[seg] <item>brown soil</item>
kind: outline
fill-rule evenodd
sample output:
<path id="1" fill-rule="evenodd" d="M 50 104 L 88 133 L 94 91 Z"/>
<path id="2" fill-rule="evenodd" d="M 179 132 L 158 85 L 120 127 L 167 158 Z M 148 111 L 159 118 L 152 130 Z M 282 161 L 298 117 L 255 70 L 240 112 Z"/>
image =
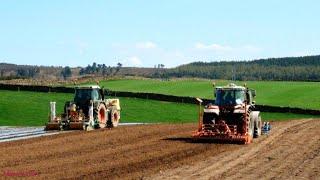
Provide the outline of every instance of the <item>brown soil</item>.
<path id="1" fill-rule="evenodd" d="M 138 179 L 142 178 L 151 179 L 226 179 L 287 179 L 298 178 L 315 179 L 320 176 L 320 137 L 319 132 L 320 120 L 296 120 L 284 122 L 274 122 L 271 134 L 262 136 L 249 145 L 219 144 L 202 142 L 202 143 L 191 142 L 190 135 L 197 125 L 191 124 L 159 125 L 149 125 L 120 127 L 110 130 L 100 130 L 88 132 L 81 131 L 31 139 L 0 143 L 0 177 L 28 176 L 32 178 L 69 179 L 102 179 Z"/>

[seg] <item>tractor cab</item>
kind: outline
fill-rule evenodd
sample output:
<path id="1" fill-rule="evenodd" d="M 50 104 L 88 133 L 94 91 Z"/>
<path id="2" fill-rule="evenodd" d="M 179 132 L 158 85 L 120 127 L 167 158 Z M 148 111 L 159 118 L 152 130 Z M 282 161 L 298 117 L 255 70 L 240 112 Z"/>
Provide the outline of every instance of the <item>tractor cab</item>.
<path id="1" fill-rule="evenodd" d="M 75 93 L 74 102 L 78 103 L 79 102 L 88 101 L 93 100 L 91 101 L 103 100 L 104 98 L 102 88 L 101 90 L 99 86 L 92 86 L 88 87 L 81 87 L 76 89 Z"/>
<path id="2" fill-rule="evenodd" d="M 249 104 L 253 104 L 252 100 L 253 98 L 254 90 L 250 90 L 244 87 L 240 86 L 236 86 L 236 85 L 231 83 L 229 85 L 221 87 L 217 87 L 215 90 L 215 105 L 220 106 L 232 106 L 241 105 L 245 103 Z"/>
<path id="3" fill-rule="evenodd" d="M 74 101 L 73 101 L 75 104 L 77 108 L 77 110 L 83 110 L 83 111 L 86 115 L 87 113 L 91 104 L 92 103 L 99 102 L 103 100 L 104 100 L 104 96 L 103 89 L 102 89 L 98 86 L 83 86 L 85 87 L 80 87 L 76 88 L 75 92 Z"/>

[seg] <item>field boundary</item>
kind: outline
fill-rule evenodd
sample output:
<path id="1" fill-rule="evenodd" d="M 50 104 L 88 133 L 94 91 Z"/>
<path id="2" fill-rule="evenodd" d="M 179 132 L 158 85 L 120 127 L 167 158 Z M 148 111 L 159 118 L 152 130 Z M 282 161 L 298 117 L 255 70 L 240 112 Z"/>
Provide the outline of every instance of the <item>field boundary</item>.
<path id="1" fill-rule="evenodd" d="M 106 95 L 120 97 L 128 97 L 154 100 L 171 102 L 182 103 L 195 104 L 199 104 L 194 97 L 177 96 L 153 93 L 132 92 L 118 91 L 106 90 Z M 22 91 L 43 92 L 71 93 L 74 93 L 74 88 L 68 87 L 56 86 L 58 87 L 50 86 L 24 85 L 20 85 L 4 84 L 0 83 L 0 90 Z M 301 114 L 316 115 L 320 115 L 320 110 L 305 109 L 301 108 L 285 107 L 281 106 L 261 105 L 256 105 L 257 109 L 262 112 L 269 112 L 290 113 Z M 213 103 L 215 100 L 206 99 L 202 99 L 204 105 L 209 103 Z"/>

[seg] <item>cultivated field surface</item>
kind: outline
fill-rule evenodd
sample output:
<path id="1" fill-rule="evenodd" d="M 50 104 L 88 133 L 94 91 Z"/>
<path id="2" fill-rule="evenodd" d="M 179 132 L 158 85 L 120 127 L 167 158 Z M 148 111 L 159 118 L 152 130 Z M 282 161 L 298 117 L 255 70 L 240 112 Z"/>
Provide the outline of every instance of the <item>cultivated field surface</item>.
<path id="1" fill-rule="evenodd" d="M 273 128 L 269 135 L 265 135 L 248 145 L 218 144 L 206 142 L 196 143 L 191 141 L 190 136 L 192 132 L 196 128 L 196 124 L 165 124 L 130 126 L 119 127 L 111 130 L 107 129 L 87 132 L 80 131 L 16 141 L 0 143 L 0 168 L 1 176 L 25 175 L 34 178 L 65 179 L 102 179 L 182 179 L 263 179 L 317 179 L 320 175 L 320 138 L 319 134 L 320 120 L 294 120 L 282 122 L 272 122 Z"/>

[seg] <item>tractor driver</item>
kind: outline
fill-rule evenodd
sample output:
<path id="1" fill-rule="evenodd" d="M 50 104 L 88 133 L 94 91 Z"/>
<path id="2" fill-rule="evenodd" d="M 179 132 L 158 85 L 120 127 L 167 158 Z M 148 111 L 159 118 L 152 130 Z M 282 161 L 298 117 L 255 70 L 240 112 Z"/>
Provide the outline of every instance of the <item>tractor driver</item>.
<path id="1" fill-rule="evenodd" d="M 233 93 L 233 91 L 225 91 L 225 95 L 224 98 L 225 104 L 233 104 L 234 100 Z"/>

